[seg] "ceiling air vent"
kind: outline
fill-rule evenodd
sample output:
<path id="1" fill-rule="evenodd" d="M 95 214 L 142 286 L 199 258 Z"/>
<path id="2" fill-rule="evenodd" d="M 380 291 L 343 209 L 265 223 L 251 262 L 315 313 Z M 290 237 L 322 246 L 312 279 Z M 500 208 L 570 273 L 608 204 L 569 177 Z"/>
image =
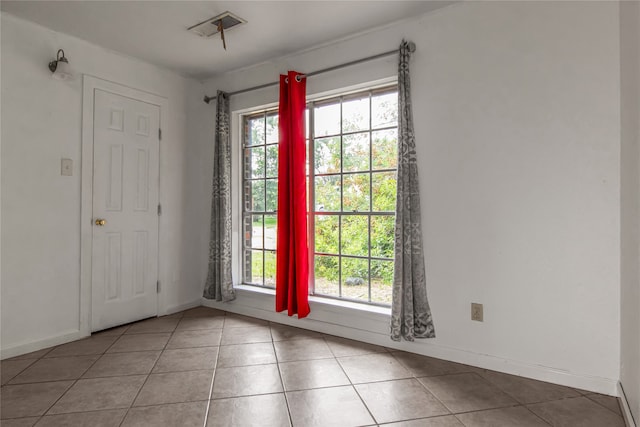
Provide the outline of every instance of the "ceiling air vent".
<path id="1" fill-rule="evenodd" d="M 227 11 L 221 14 L 188 28 L 188 30 L 202 37 L 210 37 L 218 33 L 220 28 L 220 24 L 222 24 L 222 29 L 225 31 L 240 24 L 246 23 L 247 21 Z"/>

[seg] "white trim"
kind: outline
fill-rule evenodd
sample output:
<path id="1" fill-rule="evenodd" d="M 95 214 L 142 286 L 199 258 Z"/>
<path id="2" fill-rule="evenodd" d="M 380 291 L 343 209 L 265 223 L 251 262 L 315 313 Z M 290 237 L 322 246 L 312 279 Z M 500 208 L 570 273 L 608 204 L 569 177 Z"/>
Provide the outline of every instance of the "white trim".
<path id="1" fill-rule="evenodd" d="M 252 287 L 236 287 L 236 301 L 224 303 L 203 299 L 202 305 L 235 313 L 259 318 L 274 322 L 396 349 L 492 370 L 614 396 L 618 396 L 618 380 L 591 376 L 486 354 L 482 354 L 438 344 L 432 340 L 421 340 L 414 342 L 394 342 L 389 337 L 389 313 L 377 312 L 367 305 L 359 304 L 363 308 L 358 309 L 324 298 L 310 298 L 311 313 L 306 319 L 299 319 L 275 312 L 275 300 L 272 292 Z"/>
<path id="2" fill-rule="evenodd" d="M 0 359 L 5 360 L 3 359 L 14 357 L 51 347 L 74 341 L 88 336 L 90 334 L 85 334 L 78 330 L 70 331 L 56 336 L 50 337 L 40 340 L 22 344 L 19 344 L 8 348 L 4 348 L 1 350 Z"/>
<path id="3" fill-rule="evenodd" d="M 630 406 L 623 388 L 621 382 L 618 382 L 618 395 L 620 399 L 624 419 L 627 427 L 636 427 L 636 423 L 634 421 Z"/>
<path id="4" fill-rule="evenodd" d="M 174 314 L 183 311 L 201 306 L 201 300 L 199 299 L 197 300 L 191 301 L 191 302 L 167 307 L 165 311 L 161 314 L 164 316 Z"/>
<path id="5" fill-rule="evenodd" d="M 94 105 L 94 95 L 96 89 L 139 100 L 150 104 L 157 105 L 160 109 L 160 119 L 159 124 L 165 140 L 160 141 L 159 154 L 159 178 L 162 173 L 161 167 L 162 147 L 166 143 L 166 137 L 169 133 L 166 128 L 168 107 L 168 99 L 161 96 L 85 74 L 83 78 L 82 127 L 81 195 L 81 213 L 80 272 L 80 315 L 79 330 L 80 336 L 87 336 L 91 334 L 91 267 L 92 247 L 93 153 Z M 160 266 L 162 265 L 161 250 L 163 223 L 163 216 L 159 216 L 159 224 L 158 279 L 163 283 L 170 283 L 168 277 L 164 277 Z M 167 312 L 166 302 L 164 298 L 165 293 L 161 291 L 158 295 L 158 303 L 157 314 Z M 162 203 L 162 188 L 159 181 L 159 202 Z"/>

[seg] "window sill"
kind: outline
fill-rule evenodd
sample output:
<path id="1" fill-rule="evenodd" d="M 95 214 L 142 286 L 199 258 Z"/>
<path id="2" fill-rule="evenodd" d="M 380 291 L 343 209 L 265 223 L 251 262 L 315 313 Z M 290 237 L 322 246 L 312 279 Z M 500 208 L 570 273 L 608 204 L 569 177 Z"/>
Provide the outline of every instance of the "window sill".
<path id="1" fill-rule="evenodd" d="M 387 307 L 376 306 L 367 304 L 322 297 L 310 295 L 309 298 L 309 302 L 312 310 L 316 307 L 331 311 L 335 309 L 342 311 L 345 309 L 356 311 L 364 314 L 367 313 L 369 314 L 391 316 L 391 309 Z M 276 290 L 247 285 L 234 285 L 234 289 L 241 292 L 240 293 L 268 295 L 275 297 L 275 291 Z"/>

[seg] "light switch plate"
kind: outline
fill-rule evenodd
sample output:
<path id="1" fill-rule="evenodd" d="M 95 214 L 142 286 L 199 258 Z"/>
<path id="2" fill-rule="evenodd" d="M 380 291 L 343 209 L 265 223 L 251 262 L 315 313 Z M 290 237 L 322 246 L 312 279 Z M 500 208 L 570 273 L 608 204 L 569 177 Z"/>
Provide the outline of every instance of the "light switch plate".
<path id="1" fill-rule="evenodd" d="M 61 158 L 61 175 L 64 176 L 72 176 L 73 174 L 73 163 L 72 159 L 65 158 Z"/>
<path id="2" fill-rule="evenodd" d="M 476 321 L 483 322 L 483 304 L 475 303 L 471 303 L 471 320 Z"/>

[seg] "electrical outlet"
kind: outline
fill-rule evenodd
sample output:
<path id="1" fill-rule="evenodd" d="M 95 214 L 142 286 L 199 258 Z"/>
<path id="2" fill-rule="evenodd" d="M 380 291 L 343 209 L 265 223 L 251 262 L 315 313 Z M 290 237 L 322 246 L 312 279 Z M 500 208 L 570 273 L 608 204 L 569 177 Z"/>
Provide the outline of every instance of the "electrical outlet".
<path id="1" fill-rule="evenodd" d="M 483 322 L 483 304 L 475 303 L 471 303 L 471 320 L 476 321 Z"/>
<path id="2" fill-rule="evenodd" d="M 73 174 L 73 163 L 72 159 L 64 158 L 62 159 L 61 160 L 61 175 L 64 176 L 72 176 Z"/>

